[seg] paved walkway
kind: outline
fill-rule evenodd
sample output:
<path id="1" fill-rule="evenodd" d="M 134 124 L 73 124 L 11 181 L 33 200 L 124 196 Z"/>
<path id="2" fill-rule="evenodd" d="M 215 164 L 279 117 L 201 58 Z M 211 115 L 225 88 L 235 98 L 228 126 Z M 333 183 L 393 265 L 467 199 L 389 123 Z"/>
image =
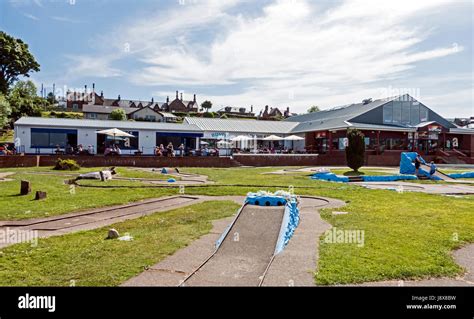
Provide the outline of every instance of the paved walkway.
<path id="1" fill-rule="evenodd" d="M 11 181 L 12 179 L 7 178 L 7 177 L 12 175 L 16 173 L 13 172 L 1 172 L 0 175 L 0 182 L 2 182 Z"/>
<path id="2" fill-rule="evenodd" d="M 282 286 L 295 285 L 299 286 L 314 285 L 314 271 L 316 267 L 318 252 L 318 238 L 331 226 L 320 218 L 318 210 L 322 208 L 344 206 L 344 202 L 330 199 L 303 197 L 300 204 L 301 221 L 288 245 L 283 252 L 276 256 L 266 274 L 263 285 L 276 286 Z M 215 252 L 215 243 L 234 218 L 228 218 L 214 222 L 214 227 L 210 234 L 203 236 L 189 245 L 155 265 L 146 271 L 124 283 L 123 286 L 179 286 L 187 276 L 193 272 Z M 265 263 L 258 262 L 256 267 L 246 261 L 254 261 L 259 258 L 246 254 L 232 254 L 241 250 L 237 247 L 230 247 L 226 250 L 223 243 L 224 255 L 195 278 L 191 277 L 184 285 L 238 285 L 255 286 L 259 284 L 262 272 L 261 265 L 268 264 L 268 245 L 259 245 L 260 241 L 251 241 L 244 249 L 265 250 Z M 262 231 L 262 226 L 267 227 L 267 222 L 259 225 L 246 225 L 252 229 Z M 251 234 L 240 234 L 239 238 L 252 238 Z M 230 267 L 227 261 L 231 260 L 236 263 Z M 252 274 L 244 279 L 242 273 Z M 218 280 L 225 277 L 229 280 L 225 282 Z M 267 240 L 275 245 L 274 240 Z M 252 223 L 251 219 L 245 220 Z M 232 230 L 230 235 L 235 234 Z M 255 272 L 255 268 L 260 268 Z"/>
<path id="3" fill-rule="evenodd" d="M 216 200 L 232 200 L 242 204 L 244 197 L 234 196 L 222 196 L 218 197 L 208 196 L 191 196 L 183 195 L 181 196 L 175 196 L 144 200 L 130 204 L 107 207 L 43 218 L 15 221 L 0 221 L 0 231 L 8 230 L 31 231 L 37 231 L 39 238 L 51 237 L 84 230 L 89 230 L 107 226 L 115 223 L 156 213 L 163 212 L 207 201 Z M 0 243 L 1 248 L 20 242 L 20 235 L 15 242 L 11 240 L 7 243 Z"/>

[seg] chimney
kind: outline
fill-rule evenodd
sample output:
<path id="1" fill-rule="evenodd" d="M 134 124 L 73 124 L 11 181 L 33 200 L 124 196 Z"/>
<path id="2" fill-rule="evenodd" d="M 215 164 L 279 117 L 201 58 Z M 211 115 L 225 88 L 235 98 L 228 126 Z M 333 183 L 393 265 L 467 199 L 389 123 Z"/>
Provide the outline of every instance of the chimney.
<path id="1" fill-rule="evenodd" d="M 154 103 L 154 98 L 152 96 L 151 103 Z"/>
<path id="2" fill-rule="evenodd" d="M 95 92 L 95 83 L 92 83 L 92 91 Z"/>
<path id="3" fill-rule="evenodd" d="M 101 91 L 100 97 L 103 98 L 104 96 L 103 91 Z"/>
<path id="4" fill-rule="evenodd" d="M 84 85 L 84 89 L 85 87 L 84 92 L 85 94 L 87 91 L 87 85 Z"/>
<path id="5" fill-rule="evenodd" d="M 121 99 L 120 93 L 118 96 L 118 101 L 122 100 Z"/>
<path id="6" fill-rule="evenodd" d="M 166 101 L 168 105 L 169 103 L 169 97 L 168 95 Z"/>
<path id="7" fill-rule="evenodd" d="M 196 103 L 196 94 L 194 94 L 194 103 Z"/>
<path id="8" fill-rule="evenodd" d="M 176 99 L 178 99 L 178 91 L 176 91 Z"/>
<path id="9" fill-rule="evenodd" d="M 183 101 L 183 93 L 179 94 L 181 95 L 181 101 Z"/>
<path id="10" fill-rule="evenodd" d="M 250 109 L 250 113 L 253 113 L 253 105 L 251 105 Z"/>
<path id="11" fill-rule="evenodd" d="M 269 106 L 267 104 L 265 107 L 265 111 L 268 111 Z"/>

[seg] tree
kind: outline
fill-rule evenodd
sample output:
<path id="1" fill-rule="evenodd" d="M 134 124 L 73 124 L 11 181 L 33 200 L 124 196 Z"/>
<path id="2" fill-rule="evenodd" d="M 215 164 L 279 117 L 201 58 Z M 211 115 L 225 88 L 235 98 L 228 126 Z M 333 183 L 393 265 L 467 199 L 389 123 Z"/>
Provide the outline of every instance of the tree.
<path id="1" fill-rule="evenodd" d="M 210 108 L 211 110 L 212 106 L 212 102 L 211 102 L 207 100 L 205 101 L 201 104 L 201 107 L 206 110 L 206 112 L 208 112 Z"/>
<path id="2" fill-rule="evenodd" d="M 42 107 L 46 103 L 43 98 L 37 96 L 36 91 L 37 91 L 36 87 L 32 81 L 18 81 L 10 92 L 8 96 L 8 100 L 10 104 L 11 108 L 11 120 L 15 121 L 23 116 L 41 116 Z"/>
<path id="3" fill-rule="evenodd" d="M 3 94 L 0 93 L 0 129 L 1 129 L 6 126 L 6 125 L 9 121 L 9 117 L 11 113 L 11 109 L 10 105 L 8 101 Z"/>
<path id="4" fill-rule="evenodd" d="M 19 76 L 29 77 L 29 72 L 37 72 L 40 70 L 40 66 L 28 49 L 28 45 L 21 40 L 10 36 L 4 32 L 0 30 L 0 92 L 7 95 L 11 85 L 18 80 Z"/>
<path id="5" fill-rule="evenodd" d="M 307 111 L 307 113 L 313 113 L 321 111 L 319 110 L 321 109 L 317 106 L 311 106 Z"/>
<path id="6" fill-rule="evenodd" d="M 46 98 L 49 104 L 53 105 L 57 103 L 57 101 L 55 96 L 53 92 L 52 92 L 48 93 L 48 94 Z"/>
<path id="7" fill-rule="evenodd" d="M 127 120 L 127 118 L 126 114 L 124 110 L 120 108 L 113 110 L 110 114 L 110 119 L 113 120 L 119 121 L 123 121 Z"/>
<path id="8" fill-rule="evenodd" d="M 365 158 L 365 147 L 364 134 L 360 131 L 356 129 L 350 129 L 347 131 L 348 145 L 345 150 L 346 152 L 346 156 L 347 164 L 354 172 L 358 172 L 359 168 L 363 166 Z"/>

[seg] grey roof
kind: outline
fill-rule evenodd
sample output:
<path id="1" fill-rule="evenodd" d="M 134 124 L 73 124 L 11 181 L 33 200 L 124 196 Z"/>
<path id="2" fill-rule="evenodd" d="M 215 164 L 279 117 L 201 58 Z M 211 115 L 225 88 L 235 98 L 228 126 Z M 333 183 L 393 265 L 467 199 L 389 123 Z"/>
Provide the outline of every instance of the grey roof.
<path id="1" fill-rule="evenodd" d="M 229 132 L 251 133 L 264 134 L 272 134 L 279 133 L 281 134 L 290 133 L 292 129 L 298 125 L 298 123 L 291 122 L 275 121 L 248 120 L 228 119 L 196 118 L 198 117 L 186 117 L 184 121 L 190 124 L 194 124 L 204 131 Z"/>
<path id="2" fill-rule="evenodd" d="M 351 125 L 348 127 L 366 130 L 375 129 L 373 130 L 390 131 L 398 131 L 413 132 L 417 131 L 415 127 L 410 127 L 395 125 L 386 125 L 362 123 L 351 122 L 347 122 Z"/>
<path id="3" fill-rule="evenodd" d="M 372 110 L 389 102 L 397 98 L 397 97 L 375 100 L 367 104 L 361 103 L 353 104 L 346 106 L 301 115 L 288 118 L 283 121 L 289 122 L 297 122 L 298 124 L 293 131 L 295 133 L 319 130 L 323 130 L 349 127 L 348 121 L 353 118 Z"/>
<path id="4" fill-rule="evenodd" d="M 98 120 L 74 119 L 44 118 L 37 117 L 23 117 L 15 122 L 15 126 L 23 125 L 39 127 L 59 127 L 82 128 L 94 128 L 101 129 L 114 128 L 131 130 L 136 129 L 163 131 L 175 131 L 198 132 L 202 132 L 196 125 L 186 124 L 179 124 L 159 122 L 120 121 Z"/>

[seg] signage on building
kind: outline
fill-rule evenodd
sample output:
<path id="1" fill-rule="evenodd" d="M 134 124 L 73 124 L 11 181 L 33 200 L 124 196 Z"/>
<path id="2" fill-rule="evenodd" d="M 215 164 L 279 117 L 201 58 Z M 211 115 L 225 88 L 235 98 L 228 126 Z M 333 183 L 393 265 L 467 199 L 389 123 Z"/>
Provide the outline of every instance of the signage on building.
<path id="1" fill-rule="evenodd" d="M 441 126 L 437 125 L 429 125 L 428 127 L 428 131 L 431 133 L 437 133 L 437 134 L 441 133 L 442 129 Z"/>
<path id="2" fill-rule="evenodd" d="M 226 139 L 228 135 L 228 133 L 220 132 L 205 132 L 203 136 L 204 139 Z"/>
<path id="3" fill-rule="evenodd" d="M 316 134 L 316 138 L 325 138 L 326 136 L 326 132 L 317 132 Z"/>

